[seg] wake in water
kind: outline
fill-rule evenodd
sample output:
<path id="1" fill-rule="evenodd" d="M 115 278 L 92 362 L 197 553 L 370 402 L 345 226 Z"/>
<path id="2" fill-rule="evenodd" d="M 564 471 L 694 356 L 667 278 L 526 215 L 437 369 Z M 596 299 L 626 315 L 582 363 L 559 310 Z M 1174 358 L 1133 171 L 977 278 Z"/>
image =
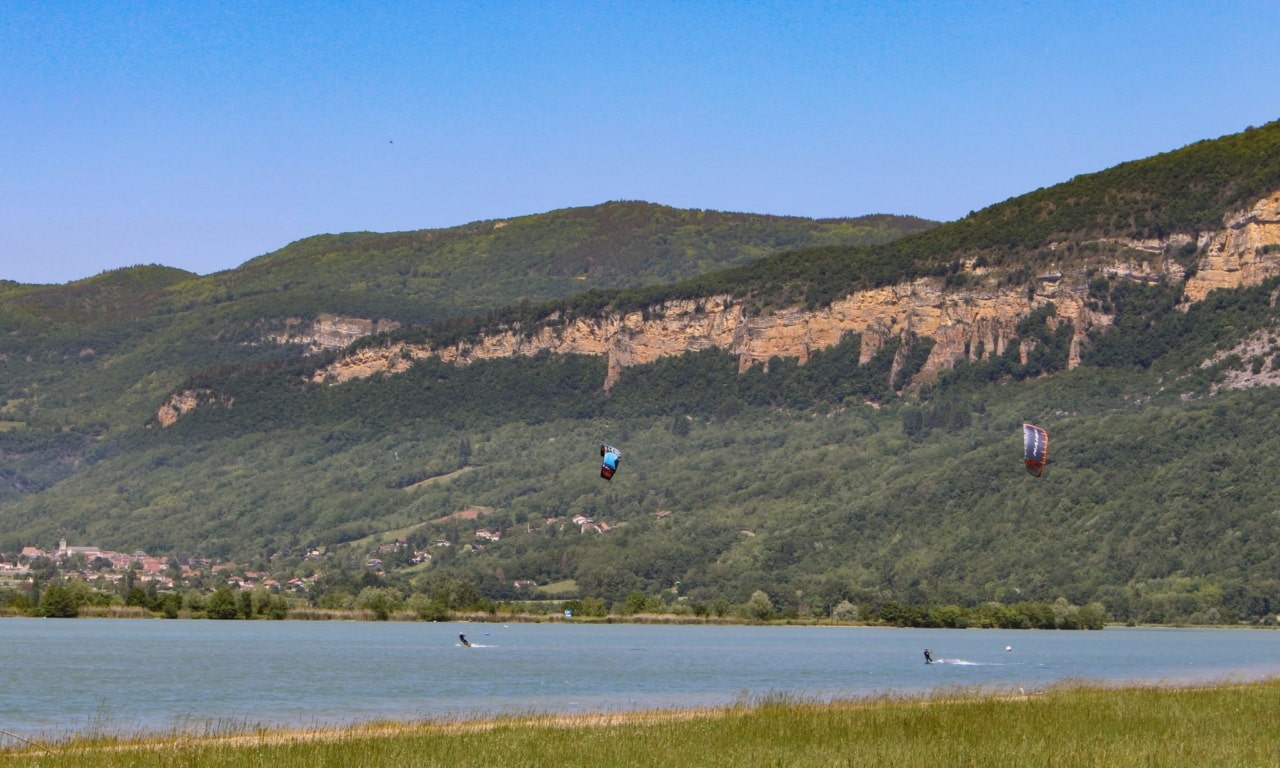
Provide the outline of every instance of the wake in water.
<path id="1" fill-rule="evenodd" d="M 1023 662 L 987 662 L 975 661 L 963 659 L 935 658 L 931 663 L 938 664 L 947 664 L 961 666 L 1010 666 L 1021 665 Z"/>

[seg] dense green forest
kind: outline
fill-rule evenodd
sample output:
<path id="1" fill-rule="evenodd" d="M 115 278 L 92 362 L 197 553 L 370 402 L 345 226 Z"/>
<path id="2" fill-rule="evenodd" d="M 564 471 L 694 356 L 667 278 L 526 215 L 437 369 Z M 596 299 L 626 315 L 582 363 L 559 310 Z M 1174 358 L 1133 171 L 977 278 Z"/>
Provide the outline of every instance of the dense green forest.
<path id="1" fill-rule="evenodd" d="M 600 392 L 601 361 L 582 357 L 502 361 L 461 368 L 428 362 L 401 376 L 331 388 L 300 387 L 289 374 L 245 376 L 233 391 L 245 407 L 200 410 L 170 430 L 134 434 L 109 458 L 10 510 L 5 548 L 56 536 L 73 508 L 86 540 L 249 560 L 261 568 L 306 570 L 303 551 L 325 547 L 356 572 L 379 545 L 403 538 L 406 546 L 384 557 L 393 572 L 401 556 L 406 588 L 463 582 L 496 601 L 530 597 L 515 581 L 557 586 L 556 595 L 618 603 L 634 592 L 708 605 L 745 603 L 756 590 L 824 616 L 845 600 L 873 612 L 893 603 L 977 605 L 989 601 L 1101 602 L 1113 618 L 1149 621 L 1261 618 L 1280 604 L 1275 547 L 1276 491 L 1256 458 L 1280 452 L 1277 395 L 1270 390 L 1206 396 L 1216 374 L 1210 369 L 1165 388 L 1172 352 L 1147 368 L 1102 364 L 992 387 L 968 371 L 921 401 L 865 402 L 887 395 L 875 360 L 858 369 L 856 338 L 800 366 L 780 365 L 739 376 L 729 355 L 702 352 L 630 372 L 609 397 Z M 1053 431 L 1053 466 L 1039 481 L 1021 470 L 1019 424 L 1028 418 Z M 610 484 L 597 478 L 597 445 L 605 440 L 627 445 L 622 470 Z M 1270 320 L 1269 285 L 1238 294 L 1236 312 L 1259 323 Z M 1189 323 L 1216 324 L 1239 316 L 1207 308 L 1189 313 Z M 1111 345 L 1150 348 L 1151 326 L 1145 332 Z M 425 550 L 434 554 L 431 567 L 408 566 L 408 553 Z M 468 508 L 486 512 L 477 519 L 450 516 Z M 498 533 L 497 542 L 476 539 L 477 529 Z M 572 523 L 579 514 L 607 531 Z M 860 388 L 851 368 L 874 384 Z"/>
<path id="2" fill-rule="evenodd" d="M 324 386 L 306 376 L 331 358 L 260 342 L 285 316 L 338 310 L 403 320 L 398 336 L 473 334 L 497 324 L 642 306 L 664 298 L 729 292 L 761 312 L 780 306 L 819 306 L 853 290 L 933 274 L 964 290 L 959 262 L 981 260 L 1014 286 L 1028 283 L 1045 262 L 1086 264 L 1125 247 L 1107 239 L 1192 234 L 1221 227 L 1224 215 L 1280 187 L 1280 124 L 1272 124 L 1065 182 L 911 235 L 894 219 L 768 222 L 634 204 L 592 209 L 592 216 L 485 222 L 447 233 L 321 236 L 207 279 L 156 266 L 132 269 L 61 287 L 0 286 L 5 377 L 0 390 L 0 553 L 66 539 L 187 559 L 217 557 L 281 576 L 319 577 L 307 599 L 320 607 L 371 589 L 443 601 L 448 609 L 553 598 L 585 608 L 634 605 L 711 613 L 765 599 L 771 615 L 832 616 L 844 605 L 892 623 L 955 623 L 930 611 L 946 605 L 972 619 L 991 606 L 1084 606 L 1090 617 L 1139 622 L 1271 622 L 1280 608 L 1280 500 L 1264 466 L 1280 452 L 1280 396 L 1274 389 L 1219 390 L 1227 371 L 1275 369 L 1276 344 L 1247 359 L 1214 356 L 1260 330 L 1277 337 L 1276 282 L 1214 294 L 1187 309 L 1177 282 L 1137 283 L 1095 274 L 1088 297 L 1115 317 L 1111 326 L 1093 333 L 1079 366 L 1067 370 L 1072 327 L 1048 305 L 1024 318 L 1003 354 L 960 365 L 923 389 L 901 387 L 924 362 L 934 340 L 908 336 L 861 362 L 862 339 L 854 334 L 805 361 L 777 359 L 742 372 L 725 351 L 702 351 L 627 370 L 609 393 L 602 390 L 604 359 L 569 355 L 478 362 L 462 367 L 421 359 L 406 373 Z M 517 269 L 491 264 L 495 279 L 449 301 L 390 287 L 426 284 L 429 271 L 413 254 L 426 245 L 480 263 L 523 227 L 528 242 L 598 243 L 637 269 L 608 286 L 592 283 L 621 262 L 550 244 Z M 202 407 L 165 430 L 149 421 L 163 398 L 183 385 L 207 386 L 234 407 Z M 654 245 L 653 220 L 676 217 L 659 252 L 709 244 L 682 275 L 640 253 L 627 231 Z M 1038 480 L 1021 469 L 1021 422 L 1051 431 L 1051 466 Z M 485 294 L 495 285 L 537 285 L 530 271 L 597 291 Z M 821 242 L 835 231 L 893 228 L 879 245 Z M 610 483 L 596 473 L 602 441 L 624 448 L 622 467 Z M 602 209 L 618 214 L 603 234 L 589 226 Z M 1170 255 L 1194 269 L 1194 247 Z"/>

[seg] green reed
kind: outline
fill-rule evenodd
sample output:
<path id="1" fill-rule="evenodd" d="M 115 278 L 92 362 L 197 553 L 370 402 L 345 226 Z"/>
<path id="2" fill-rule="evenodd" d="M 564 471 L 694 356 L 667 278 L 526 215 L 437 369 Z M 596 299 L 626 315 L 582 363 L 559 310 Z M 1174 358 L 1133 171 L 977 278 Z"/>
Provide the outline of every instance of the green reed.
<path id="1" fill-rule="evenodd" d="M 176 734 L 143 738 L 72 737 L 37 747 L 21 744 L 0 752 L 0 766 L 127 766 L 141 768 L 270 766 L 277 768 L 391 766 L 520 766 L 524 768 L 719 766 L 928 766 L 932 768 L 963 766 L 1258 766 L 1280 764 L 1280 679 L 1202 687 L 1105 687 L 1065 684 L 1032 694 L 996 694 L 957 690 L 856 701 L 816 702 L 775 696 L 712 711 L 666 711 L 582 717 L 514 717 L 483 721 L 372 724 L 294 733 L 242 728 L 211 735 Z"/>

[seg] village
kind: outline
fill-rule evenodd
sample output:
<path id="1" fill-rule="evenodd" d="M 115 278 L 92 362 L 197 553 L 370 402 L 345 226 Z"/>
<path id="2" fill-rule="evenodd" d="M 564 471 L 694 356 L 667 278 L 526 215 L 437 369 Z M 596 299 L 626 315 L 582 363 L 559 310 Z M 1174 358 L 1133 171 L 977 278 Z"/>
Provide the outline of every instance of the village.
<path id="1" fill-rule="evenodd" d="M 33 575 L 57 571 L 65 576 L 78 577 L 100 588 L 119 585 L 138 586 L 164 591 L 194 586 L 197 582 L 208 585 L 210 575 L 216 584 L 242 589 L 265 588 L 273 592 L 289 591 L 303 593 L 315 579 L 298 577 L 282 583 L 267 572 L 247 571 L 228 563 L 217 563 L 208 558 L 190 558 L 181 562 L 174 558 L 154 556 L 142 551 L 124 553 L 93 546 L 70 546 L 63 538 L 56 549 L 47 551 L 35 546 L 24 546 L 16 557 L 0 553 L 0 586 L 19 586 L 32 583 Z"/>
<path id="2" fill-rule="evenodd" d="M 64 537 L 53 550 L 27 545 L 17 553 L 0 553 L 0 587 L 24 592 L 56 578 L 83 580 L 96 591 L 120 594 L 139 587 L 151 594 L 192 590 L 214 591 L 222 587 L 247 591 L 264 590 L 272 594 L 314 599 L 316 582 L 324 576 L 318 568 L 292 569 L 296 575 L 285 575 L 206 557 L 155 556 L 144 551 L 120 552 L 93 546 L 70 545 Z M 502 538 L 501 530 L 481 527 L 472 532 L 472 541 L 454 542 L 442 537 L 428 539 L 423 550 L 414 546 L 403 536 L 379 545 L 353 567 L 382 577 L 390 570 L 428 565 L 435 559 L 430 549 L 455 548 L 463 554 L 479 553 Z M 543 519 L 543 525 L 563 530 L 571 524 L 580 533 L 606 534 L 616 526 L 578 514 L 569 519 L 554 516 Z M 327 553 L 320 547 L 301 552 L 301 559 L 319 565 Z M 516 578 L 512 584 L 521 591 L 537 587 L 533 579 Z M 654 515 L 660 519 L 672 513 L 663 509 Z M 458 515 L 474 520 L 475 512 Z"/>

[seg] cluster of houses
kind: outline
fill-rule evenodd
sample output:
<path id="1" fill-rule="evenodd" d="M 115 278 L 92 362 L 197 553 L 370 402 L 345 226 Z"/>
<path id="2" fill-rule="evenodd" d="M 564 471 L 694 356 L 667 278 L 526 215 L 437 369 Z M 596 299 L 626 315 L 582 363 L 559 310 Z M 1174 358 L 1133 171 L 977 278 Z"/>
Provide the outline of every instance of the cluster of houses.
<path id="1" fill-rule="evenodd" d="M 585 533 L 589 532 L 602 533 L 609 531 L 613 527 L 608 523 L 603 521 L 597 522 L 586 516 L 579 514 L 572 517 L 572 522 L 579 527 L 580 532 Z"/>
<path id="2" fill-rule="evenodd" d="M 136 551 L 131 554 L 112 551 L 92 546 L 68 546 L 66 540 L 62 538 L 57 549 L 48 551 L 32 546 L 23 547 L 16 562 L 0 562 L 0 570 L 23 575 L 29 571 L 29 564 L 40 558 L 47 558 L 55 562 L 64 562 L 76 556 L 82 556 L 87 570 L 101 570 L 120 571 L 139 570 L 149 578 L 163 578 L 162 573 L 170 568 L 170 562 L 164 558 L 151 556 L 141 551 Z"/>
<path id="3" fill-rule="evenodd" d="M 225 564 L 214 564 L 208 559 L 193 559 L 183 564 L 163 557 L 151 556 L 144 552 L 122 553 L 91 546 L 70 546 L 64 538 L 56 550 L 48 551 L 32 546 L 25 546 L 16 559 L 10 562 L 0 555 L 0 578 L 19 580 L 28 578 L 31 562 L 45 557 L 65 567 L 68 561 L 79 559 L 78 569 L 85 577 L 102 578 L 117 583 L 130 571 L 161 589 L 172 589 L 202 572 L 225 573 L 225 582 L 233 588 L 252 589 L 262 586 L 272 591 L 305 592 L 315 579 L 295 578 L 283 584 L 267 573 L 238 573 L 236 567 Z M 615 526 L 580 514 L 572 517 L 571 522 L 582 533 L 606 533 Z M 476 542 L 467 546 L 471 551 L 482 551 L 487 544 L 499 542 L 502 531 L 482 528 L 475 531 Z M 377 556 L 409 548 L 406 539 L 399 538 L 393 542 L 379 546 Z M 408 562 L 415 565 L 433 560 L 431 552 L 414 550 Z M 549 517 L 543 520 L 545 525 L 565 529 L 565 518 Z M 366 567 L 382 570 L 383 558 L 374 556 L 367 560 Z M 433 542 L 434 549 L 453 546 L 449 540 L 441 538 Z M 306 552 L 306 559 L 315 559 L 323 556 L 319 549 Z M 533 581 L 520 580 L 515 583 L 520 587 L 535 586 Z M 670 510 L 662 510 L 654 514 L 660 519 L 671 514 Z"/>
<path id="4" fill-rule="evenodd" d="M 252 589 L 261 586 L 276 592 L 283 590 L 302 592 L 308 588 L 313 579 L 293 578 L 283 585 L 265 572 L 236 573 L 234 566 L 227 564 L 214 564 L 210 559 L 196 558 L 181 564 L 167 558 L 152 556 L 142 551 L 123 553 L 92 546 L 71 546 L 63 539 L 56 550 L 45 550 L 32 546 L 23 547 L 15 561 L 9 561 L 0 556 L 0 576 L 14 581 L 29 578 L 32 563 L 41 558 L 47 558 L 65 569 L 70 560 L 80 559 L 75 569 L 83 576 L 94 579 L 102 578 L 118 584 L 128 572 L 134 572 L 142 582 L 151 582 L 159 589 L 172 589 L 204 571 L 225 575 L 225 583 L 233 588 Z"/>

